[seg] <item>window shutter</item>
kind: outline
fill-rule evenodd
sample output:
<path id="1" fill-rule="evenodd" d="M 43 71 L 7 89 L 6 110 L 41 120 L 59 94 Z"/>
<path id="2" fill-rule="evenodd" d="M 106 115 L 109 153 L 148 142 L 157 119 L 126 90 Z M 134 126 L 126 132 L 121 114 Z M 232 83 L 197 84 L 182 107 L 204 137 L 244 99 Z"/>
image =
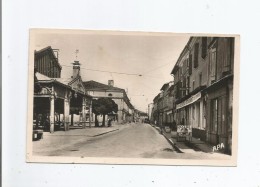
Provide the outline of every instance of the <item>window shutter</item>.
<path id="1" fill-rule="evenodd" d="M 206 57 L 207 53 L 207 37 L 202 37 L 202 48 L 201 57 L 204 58 Z"/>
<path id="2" fill-rule="evenodd" d="M 192 73 L 192 67 L 193 69 L 192 64 L 192 54 L 189 54 L 189 75 L 193 74 Z"/>
<path id="3" fill-rule="evenodd" d="M 198 66 L 198 58 L 199 54 L 198 56 L 199 50 L 199 45 L 197 42 L 195 45 L 194 59 L 194 68 L 197 68 Z"/>

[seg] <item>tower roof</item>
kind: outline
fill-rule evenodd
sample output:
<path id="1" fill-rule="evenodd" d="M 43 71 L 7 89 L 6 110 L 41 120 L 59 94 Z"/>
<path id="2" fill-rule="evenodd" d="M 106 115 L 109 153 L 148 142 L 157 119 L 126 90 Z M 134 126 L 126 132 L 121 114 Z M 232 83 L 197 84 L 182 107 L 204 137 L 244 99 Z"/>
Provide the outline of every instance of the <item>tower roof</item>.
<path id="1" fill-rule="evenodd" d="M 74 61 L 72 64 L 76 66 L 80 66 L 81 64 L 80 65 L 79 61 Z"/>

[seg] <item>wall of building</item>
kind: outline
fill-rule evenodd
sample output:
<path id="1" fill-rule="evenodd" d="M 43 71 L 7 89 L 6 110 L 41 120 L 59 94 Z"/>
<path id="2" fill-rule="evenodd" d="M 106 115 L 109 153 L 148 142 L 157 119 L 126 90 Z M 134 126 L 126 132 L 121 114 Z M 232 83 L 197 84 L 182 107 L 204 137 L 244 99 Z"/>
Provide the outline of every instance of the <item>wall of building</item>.
<path id="1" fill-rule="evenodd" d="M 59 67 L 57 58 L 53 56 L 54 55 L 47 50 L 39 54 L 35 54 L 35 65 L 37 69 L 38 72 L 49 77 L 56 78 L 60 78 L 61 74 L 61 68 Z"/>
<path id="2" fill-rule="evenodd" d="M 211 49 L 214 48 L 216 49 L 216 58 L 215 81 L 208 81 L 208 88 L 214 88 L 207 92 L 208 96 L 207 105 L 207 139 L 210 143 L 215 144 L 224 143 L 225 147 L 224 151 L 231 153 L 232 147 L 232 120 L 233 86 L 233 77 L 227 77 L 233 75 L 234 42 L 233 38 L 217 38 L 214 45 L 211 46 Z M 214 107 L 217 112 L 217 114 L 214 114 Z M 210 66 L 210 61 L 208 62 L 209 66 Z M 214 127 L 214 124 L 218 124 Z"/>
<path id="3" fill-rule="evenodd" d="M 218 38 L 208 37 L 209 38 L 201 37 L 192 37 L 188 43 L 188 47 L 185 47 L 177 62 L 174 71 L 175 95 L 174 100 L 177 101 L 183 98 L 187 95 L 187 99 L 192 96 L 190 93 L 196 90 L 200 93 L 200 89 L 205 89 L 201 86 L 209 87 L 228 75 L 233 75 L 234 57 L 234 39 L 223 37 Z M 223 143 L 228 146 L 227 151 L 230 151 L 232 146 L 232 112 L 233 82 L 230 78 L 229 82 L 222 84 L 210 91 L 204 92 L 199 100 L 189 105 L 178 110 L 176 117 L 177 124 L 181 123 L 183 118 L 185 125 L 191 125 L 193 129 L 193 136 L 206 140 L 211 144 Z M 217 130 L 216 133 L 213 127 L 212 102 L 217 99 L 220 104 L 218 107 L 218 113 L 215 117 L 218 122 Z M 185 85 L 190 88 L 185 92 Z M 204 102 L 206 98 L 208 102 Z"/>
<path id="4" fill-rule="evenodd" d="M 114 98 L 123 98 L 123 94 L 122 92 L 118 92 L 112 91 L 114 92 L 110 91 L 100 91 L 92 90 L 94 91 L 88 90 L 87 93 L 92 96 L 95 97 L 109 97 L 113 99 Z"/>

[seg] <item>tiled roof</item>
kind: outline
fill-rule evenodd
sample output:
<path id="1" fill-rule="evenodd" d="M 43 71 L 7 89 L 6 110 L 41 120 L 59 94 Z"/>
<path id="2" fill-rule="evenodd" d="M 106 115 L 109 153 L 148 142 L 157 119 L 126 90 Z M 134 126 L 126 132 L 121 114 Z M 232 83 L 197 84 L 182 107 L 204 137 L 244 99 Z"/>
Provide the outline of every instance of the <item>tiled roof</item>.
<path id="1" fill-rule="evenodd" d="M 74 79 L 71 78 L 55 78 L 56 81 L 57 79 L 57 81 L 67 85 Z"/>
<path id="2" fill-rule="evenodd" d="M 86 90 L 108 90 L 117 91 L 124 92 L 124 89 L 119 88 L 111 86 L 101 83 L 91 80 L 92 81 L 87 81 L 83 82 L 84 85 Z"/>
<path id="3" fill-rule="evenodd" d="M 165 83 L 161 88 L 160 90 L 164 90 L 164 92 L 167 87 L 168 87 L 169 83 Z"/>
<path id="4" fill-rule="evenodd" d="M 52 47 L 50 46 L 48 46 L 38 51 L 35 50 L 35 54 L 36 56 L 39 55 L 44 52 L 49 52 L 56 60 L 57 65 L 62 69 L 62 67 L 59 62 L 58 59 L 54 53 Z"/>
<path id="5" fill-rule="evenodd" d="M 36 72 L 36 76 L 38 81 L 43 80 L 47 81 L 45 80 L 51 80 L 52 78 L 46 76 L 38 72 Z"/>

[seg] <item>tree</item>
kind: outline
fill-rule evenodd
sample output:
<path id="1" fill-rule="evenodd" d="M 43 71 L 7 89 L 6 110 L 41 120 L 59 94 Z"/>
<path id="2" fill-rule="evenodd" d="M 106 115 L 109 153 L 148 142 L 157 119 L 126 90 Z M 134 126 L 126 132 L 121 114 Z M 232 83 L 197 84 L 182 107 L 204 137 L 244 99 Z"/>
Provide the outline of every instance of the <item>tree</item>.
<path id="1" fill-rule="evenodd" d="M 95 115 L 95 126 L 97 127 L 99 126 L 97 120 L 97 116 L 99 115 L 103 115 L 102 127 L 106 126 L 105 125 L 105 116 L 109 113 L 113 112 L 117 113 L 118 109 L 118 105 L 110 98 L 99 98 L 98 100 L 94 99 L 92 103 L 93 108 L 93 112 Z"/>

